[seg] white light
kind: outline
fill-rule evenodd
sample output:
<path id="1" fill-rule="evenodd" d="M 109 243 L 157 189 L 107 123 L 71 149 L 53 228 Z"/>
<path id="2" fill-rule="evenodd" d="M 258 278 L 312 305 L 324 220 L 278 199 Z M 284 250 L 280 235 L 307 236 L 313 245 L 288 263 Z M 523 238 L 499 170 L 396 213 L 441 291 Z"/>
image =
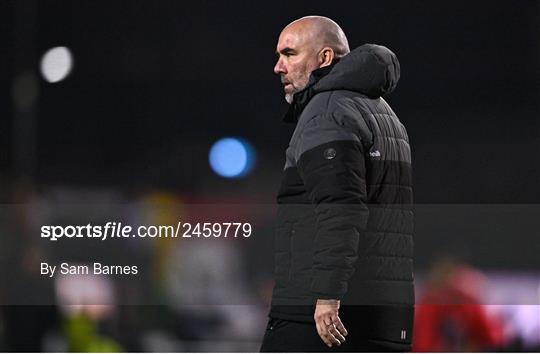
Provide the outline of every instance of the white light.
<path id="1" fill-rule="evenodd" d="M 66 78 L 72 70 L 73 60 L 70 50 L 66 47 L 55 47 L 48 50 L 42 57 L 40 66 L 41 72 L 45 80 L 51 83 L 56 83 Z"/>

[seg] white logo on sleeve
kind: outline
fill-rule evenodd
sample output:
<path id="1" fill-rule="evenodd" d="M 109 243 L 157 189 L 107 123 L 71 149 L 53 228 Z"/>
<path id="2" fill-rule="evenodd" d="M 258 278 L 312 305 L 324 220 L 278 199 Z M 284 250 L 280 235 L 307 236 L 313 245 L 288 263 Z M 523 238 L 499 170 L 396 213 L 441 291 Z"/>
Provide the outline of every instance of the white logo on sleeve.
<path id="1" fill-rule="evenodd" d="M 406 330 L 401 330 L 401 335 L 400 339 L 403 340 L 407 339 L 406 338 Z"/>
<path id="2" fill-rule="evenodd" d="M 381 155 L 380 151 L 378 150 L 376 150 L 372 152 L 369 152 L 369 155 L 372 157 L 380 157 Z"/>

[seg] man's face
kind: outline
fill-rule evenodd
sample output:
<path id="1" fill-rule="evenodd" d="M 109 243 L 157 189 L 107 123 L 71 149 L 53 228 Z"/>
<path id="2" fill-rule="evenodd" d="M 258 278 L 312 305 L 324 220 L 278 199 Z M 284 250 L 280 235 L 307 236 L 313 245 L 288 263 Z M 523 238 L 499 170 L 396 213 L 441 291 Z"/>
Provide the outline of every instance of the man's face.
<path id="1" fill-rule="evenodd" d="M 311 38 L 311 34 L 300 24 L 292 24 L 284 29 L 280 35 L 277 46 L 276 52 L 278 56 L 278 60 L 274 68 L 274 72 L 281 76 L 281 81 L 284 86 L 285 98 L 288 103 L 292 102 L 294 93 L 298 92 L 305 88 L 308 82 L 311 72 L 318 68 L 317 52 L 314 47 Z"/>

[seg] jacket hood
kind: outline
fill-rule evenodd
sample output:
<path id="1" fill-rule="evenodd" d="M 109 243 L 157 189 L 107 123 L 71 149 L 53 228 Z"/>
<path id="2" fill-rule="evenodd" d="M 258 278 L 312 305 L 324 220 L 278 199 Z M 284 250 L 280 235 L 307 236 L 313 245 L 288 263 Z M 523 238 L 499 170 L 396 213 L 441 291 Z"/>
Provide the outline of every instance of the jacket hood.
<path id="1" fill-rule="evenodd" d="M 400 66 L 396 55 L 386 47 L 373 44 L 365 44 L 356 48 L 333 65 L 314 70 L 311 74 L 308 84 L 305 89 L 296 93 L 284 120 L 295 122 L 302 110 L 315 94 L 326 91 L 339 90 L 348 90 L 358 92 L 372 98 L 378 98 L 393 91 L 396 86 L 400 76 Z"/>
<path id="2" fill-rule="evenodd" d="M 395 54 L 387 48 L 383 46 L 371 44 L 365 44 L 352 51 L 335 64 L 327 75 L 323 77 L 314 85 L 314 89 L 319 92 L 323 91 L 344 89 L 359 92 L 373 98 L 377 98 L 393 91 L 396 86 L 400 76 L 400 66 Z"/>

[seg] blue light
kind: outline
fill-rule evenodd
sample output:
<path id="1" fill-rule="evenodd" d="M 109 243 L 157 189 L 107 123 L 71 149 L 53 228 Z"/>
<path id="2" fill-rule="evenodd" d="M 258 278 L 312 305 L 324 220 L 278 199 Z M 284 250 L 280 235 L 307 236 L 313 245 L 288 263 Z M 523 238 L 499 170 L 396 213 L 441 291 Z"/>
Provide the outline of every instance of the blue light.
<path id="1" fill-rule="evenodd" d="M 235 178 L 247 175 L 252 169 L 254 165 L 255 155 L 254 150 L 246 140 L 237 138 L 227 137 L 219 140 L 211 147 L 209 155 L 209 163 L 214 172 L 223 177 L 230 178 Z"/>

